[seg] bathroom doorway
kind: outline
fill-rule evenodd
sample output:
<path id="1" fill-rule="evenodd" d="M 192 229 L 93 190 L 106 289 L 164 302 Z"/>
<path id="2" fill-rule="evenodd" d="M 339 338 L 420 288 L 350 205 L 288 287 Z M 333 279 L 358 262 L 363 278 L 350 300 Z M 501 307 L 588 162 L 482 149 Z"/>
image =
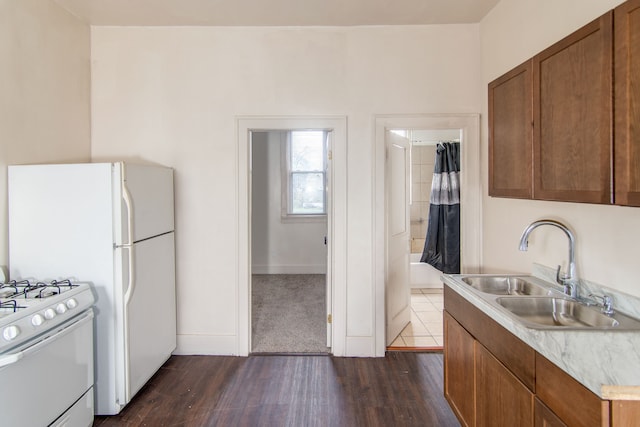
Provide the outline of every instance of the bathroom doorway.
<path id="1" fill-rule="evenodd" d="M 392 131 L 405 131 L 407 136 L 412 132 L 416 135 L 423 135 L 426 139 L 432 131 L 450 131 L 455 133 L 449 136 L 444 135 L 443 139 L 452 139 L 459 135 L 461 148 L 461 166 L 460 179 L 461 183 L 460 254 L 461 271 L 467 273 L 479 272 L 481 261 L 481 213 L 480 204 L 481 198 L 479 144 L 479 114 L 443 114 L 439 115 L 396 116 L 381 116 L 376 118 L 376 155 L 375 166 L 376 176 L 375 193 L 376 199 L 384 201 L 376 204 L 377 208 L 374 213 L 376 243 L 374 248 L 376 263 L 380 267 L 376 272 L 376 288 L 383 292 L 385 299 L 376 307 L 377 315 L 376 351 L 382 353 L 386 350 L 386 346 L 394 341 L 397 335 L 388 329 L 390 314 L 387 310 L 390 290 L 388 281 L 387 262 L 388 256 L 387 229 L 389 210 L 388 195 L 385 189 L 385 182 L 388 174 L 386 161 L 387 157 L 387 135 Z M 440 273 L 434 272 L 421 288 L 421 294 L 430 289 L 427 285 L 438 286 Z M 402 296 L 410 307 L 411 295 L 410 290 L 412 285 L 407 283 Z M 407 260 L 411 251 L 411 240 L 406 241 Z M 422 229 L 421 225 L 427 226 L 424 222 L 411 224 L 414 229 Z M 441 313 L 429 315 L 431 319 L 441 318 Z M 420 214 L 415 217 L 414 222 L 426 217 Z M 414 248 L 420 245 L 421 239 L 413 244 Z M 416 189 L 412 189 L 411 196 L 415 195 Z M 433 168 L 425 175 L 433 174 Z M 414 214 L 420 213 L 416 206 Z M 422 140 L 421 136 L 415 140 Z M 442 297 L 435 296 L 435 300 Z M 430 166 L 424 165 L 427 170 Z M 438 307 L 432 303 L 433 308 Z"/>
<path id="2" fill-rule="evenodd" d="M 440 279 L 442 272 L 428 262 L 421 262 L 425 245 L 429 223 L 432 227 L 431 233 L 444 233 L 460 225 L 451 223 L 443 230 L 438 230 L 437 211 L 431 212 L 430 208 L 439 209 L 438 205 L 432 207 L 432 202 L 440 203 L 431 197 L 434 182 L 439 183 L 440 179 L 434 179 L 434 170 L 438 153 L 442 156 L 445 144 L 461 144 L 461 129 L 395 129 L 390 131 L 393 136 L 403 138 L 407 141 L 410 149 L 409 169 L 408 173 L 409 195 L 408 200 L 404 201 L 409 212 L 409 257 L 405 262 L 409 272 L 408 287 L 403 288 L 403 299 L 408 301 L 407 306 L 409 314 L 409 319 L 399 332 L 397 329 L 388 331 L 387 342 L 390 349 L 441 349 L 443 344 L 443 323 L 442 319 L 443 301 L 442 283 Z M 452 230 L 458 247 L 457 256 L 459 260 L 459 230 Z M 393 212 L 395 200 L 389 204 L 389 216 Z M 394 297 L 393 292 L 388 292 L 389 297 Z M 449 245 L 454 251 L 456 245 Z M 456 253 L 447 255 L 455 257 Z M 386 135 L 389 140 L 392 135 Z"/>

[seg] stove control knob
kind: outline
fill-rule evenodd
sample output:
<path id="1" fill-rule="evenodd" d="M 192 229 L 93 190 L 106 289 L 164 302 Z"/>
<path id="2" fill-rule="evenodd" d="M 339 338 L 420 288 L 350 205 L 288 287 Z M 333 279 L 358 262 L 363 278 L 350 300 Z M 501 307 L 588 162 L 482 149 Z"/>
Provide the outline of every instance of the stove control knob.
<path id="1" fill-rule="evenodd" d="M 45 319 L 41 314 L 37 314 L 32 317 L 31 322 L 33 326 L 39 326 L 43 324 L 45 320 Z"/>
<path id="2" fill-rule="evenodd" d="M 59 303 L 56 307 L 56 309 L 55 309 L 58 314 L 64 314 L 67 310 L 67 306 L 63 303 Z"/>
<path id="3" fill-rule="evenodd" d="M 20 333 L 20 329 L 15 325 L 11 325 L 4 328 L 3 333 L 3 337 L 6 341 L 10 341 L 16 338 Z"/>
<path id="4" fill-rule="evenodd" d="M 72 298 L 67 301 L 66 302 L 66 306 L 70 309 L 74 309 L 76 306 L 77 308 L 78 302 L 73 298 Z"/>
<path id="5" fill-rule="evenodd" d="M 54 318 L 56 315 L 56 311 L 51 308 L 49 308 L 44 311 L 44 317 L 49 320 Z"/>

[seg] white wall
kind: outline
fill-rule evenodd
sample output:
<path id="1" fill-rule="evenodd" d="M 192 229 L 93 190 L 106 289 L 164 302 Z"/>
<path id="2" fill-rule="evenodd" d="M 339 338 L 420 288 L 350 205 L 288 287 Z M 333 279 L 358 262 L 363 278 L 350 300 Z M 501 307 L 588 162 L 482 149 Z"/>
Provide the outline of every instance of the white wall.
<path id="1" fill-rule="evenodd" d="M 531 263 L 536 262 L 553 267 L 561 263 L 566 269 L 568 248 L 566 239 L 560 230 L 540 228 L 532 233 L 528 252 L 519 252 L 517 248 L 521 232 L 531 221 L 544 217 L 560 219 L 574 229 L 577 239 L 576 255 L 578 275 L 588 280 L 634 295 L 639 296 L 637 246 L 640 239 L 640 208 L 632 208 L 584 204 L 502 199 L 487 197 L 487 83 L 624 1 L 620 0 L 503 0 L 481 21 L 483 114 L 482 161 L 484 184 L 483 214 L 484 222 L 484 271 L 531 271 Z"/>
<path id="2" fill-rule="evenodd" d="M 138 158 L 171 166 L 176 169 L 176 228 L 177 250 L 178 352 L 219 353 L 230 352 L 222 343 L 237 336 L 238 248 L 237 237 L 237 142 L 235 117 L 252 115 L 347 116 L 348 126 L 348 213 L 346 238 L 347 252 L 347 337 L 373 343 L 375 330 L 374 292 L 372 269 L 372 245 L 374 114 L 448 113 L 472 113 L 480 111 L 480 82 L 479 25 L 468 25 L 373 27 L 252 28 L 156 27 L 151 28 L 97 27 L 92 28 L 92 155 L 95 160 Z"/>
<path id="3" fill-rule="evenodd" d="M 282 151 L 286 142 L 287 131 L 252 132 L 252 243 L 252 273 L 257 274 L 325 274 L 327 266 L 327 247 L 324 243 L 324 238 L 327 234 L 327 223 L 326 218 L 308 222 L 282 221 Z"/>
<path id="4" fill-rule="evenodd" d="M 39 0 L 0 0 L 0 266 L 8 264 L 7 180 L 7 165 L 31 163 L 88 161 L 90 156 L 90 28 L 82 23 L 52 2 Z"/>

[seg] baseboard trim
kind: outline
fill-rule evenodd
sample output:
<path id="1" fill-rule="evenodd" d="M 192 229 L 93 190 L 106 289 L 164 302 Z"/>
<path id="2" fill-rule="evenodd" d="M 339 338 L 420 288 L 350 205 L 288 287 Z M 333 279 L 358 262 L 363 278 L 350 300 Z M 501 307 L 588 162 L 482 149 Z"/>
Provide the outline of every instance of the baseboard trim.
<path id="1" fill-rule="evenodd" d="M 327 269 L 326 265 L 276 265 L 262 266 L 258 265 L 252 267 L 252 274 L 326 274 Z"/>
<path id="2" fill-rule="evenodd" d="M 234 335 L 224 336 L 202 335 L 191 335 L 177 334 L 177 345 L 176 350 L 172 353 L 175 355 L 225 355 L 238 356 L 238 337 Z"/>

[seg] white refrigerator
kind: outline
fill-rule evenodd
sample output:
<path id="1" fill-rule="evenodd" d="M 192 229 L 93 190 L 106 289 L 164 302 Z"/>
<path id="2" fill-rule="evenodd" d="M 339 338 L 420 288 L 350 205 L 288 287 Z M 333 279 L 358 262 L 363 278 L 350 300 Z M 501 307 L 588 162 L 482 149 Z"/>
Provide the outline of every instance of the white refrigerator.
<path id="1" fill-rule="evenodd" d="M 47 280 L 69 278 L 92 283 L 96 298 L 95 346 L 95 412 L 99 415 L 114 415 L 120 411 L 169 357 L 176 346 L 175 271 L 173 169 L 166 167 L 121 163 L 98 163 L 8 166 L 9 240 L 10 278 Z"/>

